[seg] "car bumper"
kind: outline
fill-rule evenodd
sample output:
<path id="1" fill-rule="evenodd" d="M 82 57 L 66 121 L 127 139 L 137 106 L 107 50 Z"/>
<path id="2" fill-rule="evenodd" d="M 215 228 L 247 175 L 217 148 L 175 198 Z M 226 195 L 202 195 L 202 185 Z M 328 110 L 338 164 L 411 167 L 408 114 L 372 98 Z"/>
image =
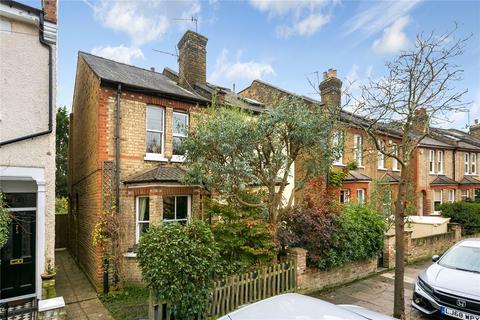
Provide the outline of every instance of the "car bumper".
<path id="1" fill-rule="evenodd" d="M 424 290 L 416 282 L 415 284 L 412 302 L 412 306 L 418 310 L 426 314 L 431 315 L 435 313 L 440 312 L 441 306 Z"/>

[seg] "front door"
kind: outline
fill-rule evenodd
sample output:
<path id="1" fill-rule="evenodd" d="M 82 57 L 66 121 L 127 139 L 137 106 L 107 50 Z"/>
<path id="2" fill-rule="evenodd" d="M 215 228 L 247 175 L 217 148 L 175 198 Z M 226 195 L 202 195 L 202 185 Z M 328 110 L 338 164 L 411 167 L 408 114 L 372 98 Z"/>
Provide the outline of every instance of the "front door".
<path id="1" fill-rule="evenodd" d="M 12 217 L 9 233 L 9 239 L 7 243 L 1 250 L 0 300 L 35 293 L 35 261 L 36 239 L 36 193 L 11 193 L 5 194 L 6 202 Z"/>

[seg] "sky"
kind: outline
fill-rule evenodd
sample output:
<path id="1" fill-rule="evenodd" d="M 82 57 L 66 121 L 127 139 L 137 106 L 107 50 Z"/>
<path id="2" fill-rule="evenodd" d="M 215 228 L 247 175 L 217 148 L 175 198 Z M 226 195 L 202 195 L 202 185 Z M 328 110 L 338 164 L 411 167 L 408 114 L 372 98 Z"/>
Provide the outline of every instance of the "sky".
<path id="1" fill-rule="evenodd" d="M 385 74 L 385 61 L 391 60 L 402 51 L 412 47 L 417 33 L 434 31 L 439 34 L 453 29 L 458 24 L 457 37 L 472 35 L 465 53 L 457 62 L 464 71 L 463 80 L 456 84 L 458 90 L 469 89 L 464 98 L 465 102 L 470 102 L 470 122 L 480 117 L 480 1 L 344 1 L 340 0 L 300 1 L 253 0 L 247 1 L 186 0 L 180 1 L 148 0 L 126 0 L 120 1 L 102 0 L 59 1 L 57 104 L 71 107 L 78 51 L 84 51 L 145 68 L 155 67 L 160 72 L 166 66 L 178 71 L 177 57 L 153 50 L 158 50 L 175 54 L 177 43 L 187 29 L 195 30 L 196 26 L 190 17 L 196 17 L 198 32 L 209 38 L 207 46 L 207 81 L 240 91 L 257 78 L 297 93 L 316 97 L 316 92 L 310 83 L 317 85 L 324 71 L 330 68 L 337 69 L 339 78 L 346 83 L 353 80 L 361 84 L 371 78 L 378 78 Z M 465 128 L 468 118 L 468 113 L 454 113 L 446 127 Z"/>

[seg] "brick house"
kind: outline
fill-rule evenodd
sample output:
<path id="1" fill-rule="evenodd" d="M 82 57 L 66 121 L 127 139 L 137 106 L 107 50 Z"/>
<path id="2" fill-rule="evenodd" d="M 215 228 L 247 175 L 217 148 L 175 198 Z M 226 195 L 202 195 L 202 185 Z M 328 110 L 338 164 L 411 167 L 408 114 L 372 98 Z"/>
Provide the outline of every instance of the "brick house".
<path id="1" fill-rule="evenodd" d="M 478 165 L 478 158 L 480 154 L 480 126 L 478 122 L 471 127 L 470 134 L 459 130 L 432 128 L 430 134 L 422 140 L 416 152 L 412 175 L 415 181 L 415 191 L 417 207 L 419 215 L 439 214 L 434 208 L 440 203 L 471 199 L 480 198 L 480 183 Z M 332 165 L 335 170 L 341 170 L 352 161 L 357 163 L 358 169 L 349 171 L 338 195 L 340 202 L 344 203 L 348 202 L 363 203 L 374 189 L 372 182 L 376 181 L 383 187 L 388 187 L 391 203 L 394 203 L 396 193 L 400 179 L 400 166 L 395 159 L 384 156 L 376 151 L 373 141 L 363 131 L 359 125 L 364 119 L 347 112 L 340 110 L 338 114 L 339 122 L 337 126 L 339 129 L 333 135 L 333 143 L 339 143 L 343 140 L 343 151 L 341 155 Z M 304 96 L 299 96 L 307 103 L 317 104 L 321 108 L 327 105 L 341 106 L 341 89 L 342 83 L 336 76 L 336 70 L 331 69 L 324 73 L 324 80 L 319 84 L 320 101 Z M 260 80 L 254 80 L 251 85 L 241 91 L 240 95 L 258 100 L 268 105 L 274 103 L 274 99 L 288 95 L 298 95 Z M 394 151 L 400 142 L 401 134 L 391 127 L 386 126 L 381 130 L 384 134 L 379 137 L 380 143 L 391 147 Z M 295 163 L 295 175 L 300 175 L 301 164 Z M 295 194 L 296 199 L 300 197 Z"/>
<path id="2" fill-rule="evenodd" d="M 0 129 L 0 192 L 4 194 L 8 209 L 13 218 L 9 228 L 9 239 L 0 252 L 0 318 L 14 309 L 22 311 L 22 305 L 31 307 L 38 300 L 46 299 L 42 294 L 42 283 L 41 274 L 45 272 L 49 265 L 54 265 L 55 227 L 55 116 L 56 72 L 57 1 L 44 0 L 41 9 L 29 6 L 15 1 L 0 1 L 0 73 L 2 77 L 0 88 L 0 108 L 1 112 Z"/>
<path id="3" fill-rule="evenodd" d="M 178 44 L 179 54 L 179 73 L 167 68 L 161 73 L 117 62 L 82 52 L 78 56 L 70 129 L 69 162 L 69 175 L 68 182 L 70 202 L 69 226 L 70 237 L 69 250 L 97 289 L 101 291 L 103 270 L 101 249 L 93 244 L 93 233 L 102 211 L 109 209 L 111 197 L 118 197 L 117 208 L 120 221 L 120 230 L 119 248 L 121 252 L 120 277 L 126 283 L 136 283 L 141 281 L 141 274 L 137 266 L 135 249 L 141 234 L 152 223 L 174 221 L 187 222 L 193 217 L 201 217 L 203 190 L 198 186 L 182 184 L 183 156 L 179 148 L 189 126 L 194 126 L 194 114 L 206 107 L 214 95 L 227 104 L 239 105 L 255 113 L 263 110 L 263 105 L 256 101 L 239 97 L 230 90 L 206 82 L 206 48 L 207 38 L 192 31 L 187 31 Z"/>

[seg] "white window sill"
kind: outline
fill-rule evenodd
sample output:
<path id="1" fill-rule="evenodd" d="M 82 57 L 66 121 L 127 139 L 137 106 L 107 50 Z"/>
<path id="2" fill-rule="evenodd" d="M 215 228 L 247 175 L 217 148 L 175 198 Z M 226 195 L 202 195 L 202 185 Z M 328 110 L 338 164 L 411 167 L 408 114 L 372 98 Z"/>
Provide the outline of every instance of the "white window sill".
<path id="1" fill-rule="evenodd" d="M 362 169 L 366 168 L 365 167 L 364 165 L 358 165 L 357 168 Z"/>
<path id="2" fill-rule="evenodd" d="M 185 162 L 185 156 L 177 155 L 172 155 L 171 162 L 178 162 L 182 163 Z"/>
<path id="3" fill-rule="evenodd" d="M 398 169 L 393 169 L 390 171 L 396 172 L 400 172 L 400 170 Z"/>
<path id="4" fill-rule="evenodd" d="M 345 167 L 346 167 L 346 165 L 342 163 L 333 163 L 332 165 L 336 166 Z"/>
<path id="5" fill-rule="evenodd" d="M 153 161 L 168 162 L 168 159 L 163 156 L 163 154 L 146 153 L 144 159 L 145 160 L 149 161 Z"/>
<path id="6" fill-rule="evenodd" d="M 133 252 L 127 252 L 123 254 L 124 257 L 129 258 L 135 258 L 137 257 L 137 253 Z"/>
<path id="7" fill-rule="evenodd" d="M 377 170 L 386 171 L 389 169 L 385 168 L 379 168 L 381 167 L 377 168 Z"/>
<path id="8" fill-rule="evenodd" d="M 38 303 L 38 311 L 41 312 L 57 309 L 64 308 L 65 306 L 64 298 L 62 297 L 58 297 L 54 298 L 41 300 Z"/>

